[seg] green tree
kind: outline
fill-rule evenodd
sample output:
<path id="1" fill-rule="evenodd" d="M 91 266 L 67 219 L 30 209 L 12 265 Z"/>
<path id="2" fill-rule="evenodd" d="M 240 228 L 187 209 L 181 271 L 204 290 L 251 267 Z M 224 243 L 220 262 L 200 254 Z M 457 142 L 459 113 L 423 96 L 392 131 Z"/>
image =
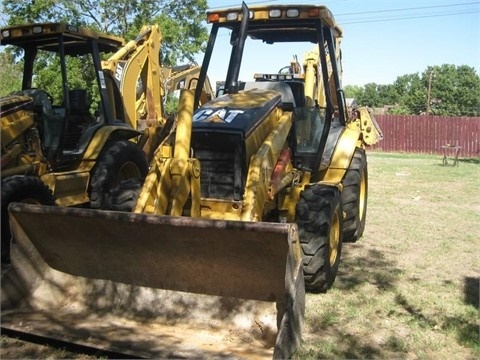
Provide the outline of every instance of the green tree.
<path id="1" fill-rule="evenodd" d="M 381 103 L 381 99 L 377 90 L 378 86 L 376 83 L 369 83 L 364 86 L 364 90 L 361 95 L 357 100 L 359 104 L 366 106 L 373 107 L 378 107 L 382 105 Z"/>
<path id="2" fill-rule="evenodd" d="M 348 98 L 353 98 L 357 100 L 362 96 L 364 89 L 362 86 L 354 85 L 348 85 L 344 87 L 345 97 Z"/>
<path id="3" fill-rule="evenodd" d="M 22 64 L 17 62 L 16 64 L 11 53 L 2 51 L 0 54 L 0 96 L 5 96 L 15 90 L 20 90 L 22 80 L 21 76 L 22 72 Z"/>
<path id="4" fill-rule="evenodd" d="M 402 112 L 407 112 L 410 114 L 419 114 L 426 111 L 426 106 L 426 89 L 419 75 L 418 74 L 402 75 L 396 79 L 393 85 L 395 90 L 399 97 L 399 106 L 403 109 Z"/>
<path id="5" fill-rule="evenodd" d="M 480 77 L 476 74 L 474 69 L 468 66 L 458 66 L 447 64 L 439 66 L 428 67 L 422 74 L 422 80 L 426 89 L 430 88 L 430 94 L 426 96 L 426 101 L 430 101 L 429 105 L 430 113 L 437 115 L 447 115 L 456 116 L 469 115 L 471 116 L 479 114 L 480 102 Z"/>
<path id="6" fill-rule="evenodd" d="M 393 84 L 389 84 L 387 85 L 379 85 L 378 84 L 377 89 L 379 96 L 379 105 L 381 106 L 398 104 L 400 100 L 400 97 Z"/>
<path id="7" fill-rule="evenodd" d="M 94 1 L 90 0 L 83 1 L 61 0 L 34 0 L 24 1 L 2 2 L 3 14 L 9 25 L 42 22 L 63 22 L 78 26 L 84 26 L 96 30 L 123 37 L 128 41 L 137 37 L 142 26 L 158 24 L 162 33 L 161 62 L 163 66 L 174 66 L 181 62 L 193 62 L 195 54 L 204 51 L 208 35 L 204 20 L 207 7 L 207 0 L 161 0 L 157 1 L 149 0 L 127 0 L 120 2 L 113 0 Z M 47 54 L 41 54 L 35 70 L 35 86 L 44 89 L 52 95 L 58 104 L 62 102 L 61 80 L 58 72 L 59 66 L 58 60 Z M 86 59 L 68 59 L 67 68 L 69 77 L 68 84 L 71 89 L 76 87 L 90 89 L 93 99 L 92 108 L 99 102 L 98 90 L 91 62 Z M 21 54 L 18 50 L 7 48 L 5 54 L 1 59 L 2 71 L 6 71 L 10 67 L 15 67 L 16 71 L 11 73 L 21 74 L 22 70 L 20 66 Z M 2 93 L 8 93 L 20 89 L 21 80 L 15 83 L 8 81 L 2 81 Z M 14 80 L 11 76 L 7 80 Z"/>
<path id="8" fill-rule="evenodd" d="M 390 113 L 407 115 L 416 114 L 429 114 L 453 116 L 480 116 L 480 76 L 476 73 L 474 68 L 465 65 L 459 66 L 444 64 L 445 65 L 428 67 L 422 74 L 408 74 L 397 77 L 393 84 L 381 85 L 370 83 L 362 87 L 358 86 L 345 86 L 346 97 L 354 97 L 360 106 L 381 107 L 387 105 L 393 105 Z"/>
<path id="9" fill-rule="evenodd" d="M 18 1 L 2 2 L 2 12 L 8 19 L 8 24 L 12 25 L 39 22 L 65 22 L 80 26 L 86 26 L 90 28 L 123 37 L 129 40 L 137 36 L 142 25 L 148 25 L 159 24 L 163 34 L 162 52 L 162 64 L 167 65 L 176 65 L 178 61 L 192 60 L 195 54 L 204 51 L 208 35 L 204 22 L 207 5 L 207 0 L 126 0 L 122 1 L 112 0 L 103 0 L 99 1 L 89 0 L 82 1 L 64 0 L 32 0 L 28 1 Z"/>

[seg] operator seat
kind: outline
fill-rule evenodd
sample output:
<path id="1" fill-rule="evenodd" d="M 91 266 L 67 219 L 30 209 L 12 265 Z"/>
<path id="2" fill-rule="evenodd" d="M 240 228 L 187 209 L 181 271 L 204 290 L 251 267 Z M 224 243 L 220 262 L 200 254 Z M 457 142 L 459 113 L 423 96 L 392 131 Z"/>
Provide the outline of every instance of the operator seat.
<path id="1" fill-rule="evenodd" d="M 67 120 L 67 126 L 64 139 L 64 149 L 69 150 L 77 149 L 81 135 L 84 131 L 94 120 L 90 110 L 91 101 L 88 93 L 86 89 L 73 89 L 69 91 L 70 111 Z"/>
<path id="2" fill-rule="evenodd" d="M 83 89 L 74 89 L 69 91 L 70 111 L 71 115 L 90 116 L 90 108 L 91 102 L 87 90 Z"/>
<path id="3" fill-rule="evenodd" d="M 31 97 L 33 101 L 33 110 L 39 115 L 40 119 L 38 122 L 38 126 L 41 140 L 47 157 L 55 156 L 54 155 L 59 145 L 62 128 L 62 117 L 55 113 L 53 109 L 53 105 L 47 92 L 42 89 L 33 88 L 19 91 L 12 93 L 12 95 L 19 95 Z"/>

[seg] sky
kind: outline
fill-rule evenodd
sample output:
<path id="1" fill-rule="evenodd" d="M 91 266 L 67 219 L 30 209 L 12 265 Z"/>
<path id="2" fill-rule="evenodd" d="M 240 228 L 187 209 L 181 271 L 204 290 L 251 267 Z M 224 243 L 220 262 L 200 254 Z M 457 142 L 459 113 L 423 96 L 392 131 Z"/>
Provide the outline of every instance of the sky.
<path id="1" fill-rule="evenodd" d="M 408 74 L 422 73 L 430 66 L 447 64 L 471 66 L 480 76 L 480 0 L 335 0 L 271 1 L 245 0 L 247 5 L 301 4 L 326 5 L 332 12 L 337 22 L 343 29 L 343 38 L 341 43 L 343 63 L 343 86 L 350 85 L 362 86 L 368 83 L 391 84 L 400 76 Z M 254 73 L 275 73 L 281 68 L 288 65 L 293 56 L 297 55 L 301 64 L 304 53 L 312 49 L 314 44 L 285 45 L 281 50 L 274 50 L 258 41 L 246 44 L 239 80 L 252 81 Z M 208 75 L 214 87 L 215 81 L 224 80 L 230 52 L 228 33 L 219 33 Z M 209 9 L 241 6 L 241 0 L 208 0 Z M 204 56 L 199 55 L 196 60 L 200 65 Z"/>

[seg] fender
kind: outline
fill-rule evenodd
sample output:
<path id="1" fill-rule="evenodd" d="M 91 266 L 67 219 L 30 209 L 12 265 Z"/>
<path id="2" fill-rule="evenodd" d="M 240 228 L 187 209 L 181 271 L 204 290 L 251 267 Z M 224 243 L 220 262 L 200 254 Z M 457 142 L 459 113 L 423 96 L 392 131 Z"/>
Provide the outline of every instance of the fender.
<path id="1" fill-rule="evenodd" d="M 125 140 L 132 139 L 141 135 L 141 132 L 131 128 L 121 125 L 116 126 L 104 126 L 99 129 L 92 138 L 82 158 L 81 167 L 86 166 L 89 168 L 93 167 L 95 161 L 105 146 L 106 142 L 110 140 Z"/>
<path id="2" fill-rule="evenodd" d="M 63 172 L 48 173 L 41 176 L 41 180 L 51 189 L 56 199 L 56 204 L 60 206 L 72 206 L 87 203 L 89 199 L 87 188 L 90 181 L 90 172 L 105 145 L 110 139 L 119 140 L 125 140 L 132 139 L 141 134 L 139 131 L 120 125 L 118 126 L 103 126 L 98 129 L 90 141 L 79 166 L 74 170 Z"/>
<path id="3" fill-rule="evenodd" d="M 344 132 L 341 134 L 334 151 L 330 167 L 326 171 L 321 183 L 325 182 L 337 184 L 340 184 L 346 172 L 349 167 L 356 149 L 359 145 L 359 142 L 361 137 L 361 133 L 358 129 L 346 128 Z"/>

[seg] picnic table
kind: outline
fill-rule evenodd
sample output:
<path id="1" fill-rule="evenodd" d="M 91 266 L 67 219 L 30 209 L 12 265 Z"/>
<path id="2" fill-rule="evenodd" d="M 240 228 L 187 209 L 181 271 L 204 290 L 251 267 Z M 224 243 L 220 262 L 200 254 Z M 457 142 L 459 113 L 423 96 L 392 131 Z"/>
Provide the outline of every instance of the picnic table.
<path id="1" fill-rule="evenodd" d="M 457 145 L 455 145 L 448 144 L 440 147 L 443 149 L 443 154 L 442 165 L 448 165 L 448 156 L 449 154 L 453 158 L 453 162 L 452 166 L 458 166 L 459 164 L 458 156 L 461 148 L 463 148 Z"/>

